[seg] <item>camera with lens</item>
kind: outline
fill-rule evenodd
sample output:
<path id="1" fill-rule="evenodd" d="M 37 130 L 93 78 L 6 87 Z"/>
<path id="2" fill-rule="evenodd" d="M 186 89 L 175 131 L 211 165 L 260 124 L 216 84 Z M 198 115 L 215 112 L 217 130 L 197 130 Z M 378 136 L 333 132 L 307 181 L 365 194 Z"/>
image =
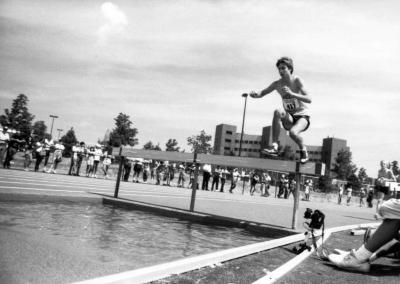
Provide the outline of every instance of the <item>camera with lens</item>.
<path id="1" fill-rule="evenodd" d="M 312 220 L 308 223 L 306 224 L 308 225 L 310 229 L 320 229 L 324 224 L 325 215 L 319 210 L 312 211 L 314 210 L 307 208 L 304 214 L 304 218 L 306 219 L 308 219 Z"/>

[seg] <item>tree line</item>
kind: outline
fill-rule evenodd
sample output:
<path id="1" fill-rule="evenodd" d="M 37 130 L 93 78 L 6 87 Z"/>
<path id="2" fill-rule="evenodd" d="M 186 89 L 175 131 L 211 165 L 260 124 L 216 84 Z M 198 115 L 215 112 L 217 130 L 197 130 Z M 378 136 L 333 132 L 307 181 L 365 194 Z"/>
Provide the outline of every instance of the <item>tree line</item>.
<path id="1" fill-rule="evenodd" d="M 35 116 L 29 112 L 28 106 L 29 98 L 24 94 L 20 94 L 13 100 L 11 108 L 4 108 L 4 114 L 0 115 L 0 124 L 8 127 L 17 131 L 14 135 L 17 139 L 25 141 L 28 144 L 32 144 L 32 141 L 40 141 L 53 138 L 49 132 L 46 123 L 42 120 L 34 121 Z M 114 119 L 115 123 L 115 128 L 113 128 L 109 136 L 102 139 L 98 139 L 98 143 L 112 147 L 128 146 L 126 145 L 134 146 L 138 144 L 138 129 L 134 127 L 129 115 L 120 112 Z M 192 153 L 196 150 L 200 153 L 210 153 L 214 150 L 211 145 L 211 141 L 212 137 L 202 130 L 199 135 L 194 135 L 187 138 L 187 145 L 191 147 Z M 74 128 L 72 127 L 59 139 L 65 145 L 65 153 L 68 157 L 74 145 L 79 141 L 76 136 Z M 185 152 L 178 145 L 178 140 L 170 138 L 165 145 L 165 151 Z M 162 151 L 159 143 L 155 144 L 151 141 L 149 141 L 143 145 L 143 149 Z"/>

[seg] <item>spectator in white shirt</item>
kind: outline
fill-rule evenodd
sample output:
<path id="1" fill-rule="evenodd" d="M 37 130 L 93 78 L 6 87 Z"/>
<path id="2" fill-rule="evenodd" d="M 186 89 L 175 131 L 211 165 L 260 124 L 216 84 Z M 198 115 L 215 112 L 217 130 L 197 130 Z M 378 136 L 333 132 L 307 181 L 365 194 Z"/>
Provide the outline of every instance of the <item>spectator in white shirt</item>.
<path id="1" fill-rule="evenodd" d="M 97 172 L 98 166 L 100 162 L 100 160 L 103 155 L 102 149 L 100 144 L 96 144 L 94 153 L 94 157 L 93 172 L 95 178 L 97 178 Z"/>

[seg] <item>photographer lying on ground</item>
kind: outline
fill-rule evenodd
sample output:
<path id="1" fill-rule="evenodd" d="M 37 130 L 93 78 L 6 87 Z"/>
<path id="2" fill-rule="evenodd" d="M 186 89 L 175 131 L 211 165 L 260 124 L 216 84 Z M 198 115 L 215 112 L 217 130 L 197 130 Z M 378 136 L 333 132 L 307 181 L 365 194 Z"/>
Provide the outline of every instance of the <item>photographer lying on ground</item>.
<path id="1" fill-rule="evenodd" d="M 378 214 L 383 218 L 382 224 L 378 227 L 374 234 L 368 239 L 366 243 L 357 250 L 352 250 L 344 254 L 329 254 L 328 259 L 338 267 L 343 269 L 364 272 L 369 272 L 370 268 L 370 261 L 375 259 L 375 257 L 371 257 L 375 253 L 383 246 L 394 239 L 399 239 L 400 221 L 400 200 L 392 198 L 382 203 L 378 210 Z"/>

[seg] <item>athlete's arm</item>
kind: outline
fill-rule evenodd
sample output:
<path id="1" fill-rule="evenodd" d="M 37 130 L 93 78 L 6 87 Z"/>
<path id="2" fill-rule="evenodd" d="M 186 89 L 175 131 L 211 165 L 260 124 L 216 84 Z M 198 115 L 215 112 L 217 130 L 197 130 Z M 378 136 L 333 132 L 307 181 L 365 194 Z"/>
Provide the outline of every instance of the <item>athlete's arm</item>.
<path id="1" fill-rule="evenodd" d="M 291 88 L 286 87 L 286 86 L 282 88 L 282 90 L 292 97 L 297 99 L 305 103 L 311 103 L 312 101 L 311 97 L 305 89 L 302 81 L 298 76 L 295 80 L 296 85 L 297 84 L 299 91 L 300 94 L 292 92 L 290 89 Z"/>
<path id="2" fill-rule="evenodd" d="M 263 97 L 268 94 L 275 90 L 277 82 L 275 80 L 274 82 L 269 85 L 271 86 L 269 86 L 263 90 L 259 93 L 253 92 L 255 91 L 250 92 L 250 97 L 255 98 L 259 98 Z"/>

